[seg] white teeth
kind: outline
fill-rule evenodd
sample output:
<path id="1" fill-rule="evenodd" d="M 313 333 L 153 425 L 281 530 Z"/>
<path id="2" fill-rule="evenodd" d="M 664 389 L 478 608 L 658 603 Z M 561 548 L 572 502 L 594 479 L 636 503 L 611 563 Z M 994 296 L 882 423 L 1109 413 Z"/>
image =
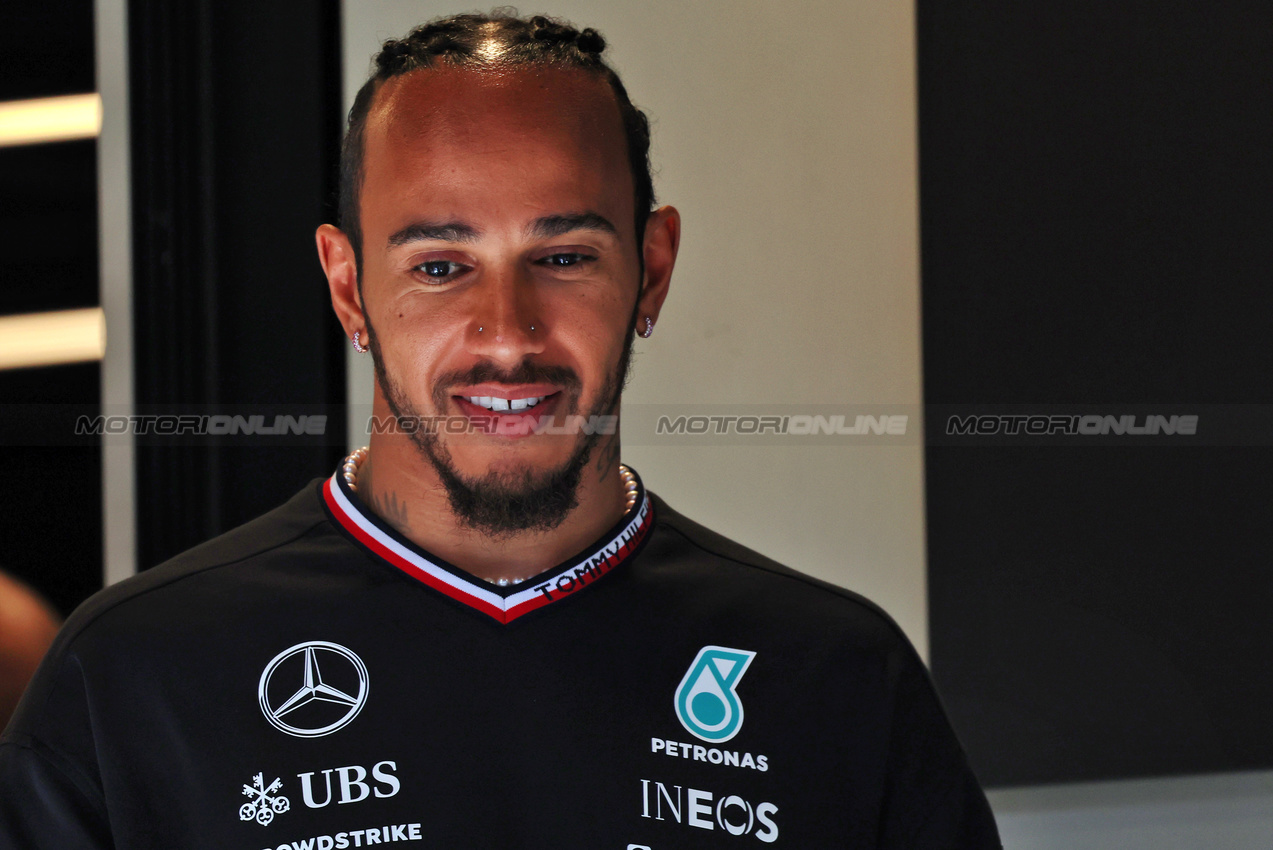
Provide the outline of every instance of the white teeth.
<path id="1" fill-rule="evenodd" d="M 534 397 L 512 400 L 496 397 L 467 397 L 472 404 L 497 412 L 520 411 L 533 407 L 543 400 L 543 397 Z"/>

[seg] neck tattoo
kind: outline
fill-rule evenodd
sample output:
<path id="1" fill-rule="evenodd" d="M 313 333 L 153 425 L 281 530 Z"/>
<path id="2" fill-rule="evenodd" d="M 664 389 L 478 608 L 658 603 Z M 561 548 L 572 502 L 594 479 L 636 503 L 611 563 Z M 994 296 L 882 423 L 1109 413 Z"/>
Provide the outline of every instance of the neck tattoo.
<path id="1" fill-rule="evenodd" d="M 369 447 L 365 446 L 350 453 L 341 464 L 341 475 L 351 491 L 357 494 L 357 478 L 359 470 L 369 455 Z M 621 463 L 618 467 L 625 498 L 625 514 L 630 513 L 637 504 L 639 489 L 635 476 L 627 466 Z M 500 577 L 489 582 L 501 587 L 518 584 L 527 579 L 523 577 Z"/>

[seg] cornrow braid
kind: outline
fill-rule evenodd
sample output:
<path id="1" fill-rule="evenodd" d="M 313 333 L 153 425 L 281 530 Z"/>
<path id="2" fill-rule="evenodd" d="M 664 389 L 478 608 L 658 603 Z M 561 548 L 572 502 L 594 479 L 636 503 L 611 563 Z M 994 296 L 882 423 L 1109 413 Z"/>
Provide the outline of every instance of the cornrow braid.
<path id="1" fill-rule="evenodd" d="M 440 18 L 417 27 L 401 39 L 388 39 L 374 59 L 372 74 L 354 98 L 342 147 L 339 184 L 339 224 L 352 243 L 361 283 L 362 237 L 359 212 L 359 196 L 362 182 L 365 123 L 376 92 L 386 80 L 443 63 L 456 67 L 502 65 L 546 65 L 583 70 L 601 75 L 610 86 L 618 104 L 626 136 L 628 158 L 635 189 L 634 208 L 638 249 L 643 242 L 646 220 L 655 202 L 649 154 L 650 136 L 648 117 L 633 105 L 619 77 L 603 57 L 607 41 L 592 27 L 580 30 L 561 20 L 539 15 L 523 19 L 510 9 L 497 9 L 488 15 L 469 13 Z M 496 59 L 490 59 L 490 46 L 498 47 Z"/>

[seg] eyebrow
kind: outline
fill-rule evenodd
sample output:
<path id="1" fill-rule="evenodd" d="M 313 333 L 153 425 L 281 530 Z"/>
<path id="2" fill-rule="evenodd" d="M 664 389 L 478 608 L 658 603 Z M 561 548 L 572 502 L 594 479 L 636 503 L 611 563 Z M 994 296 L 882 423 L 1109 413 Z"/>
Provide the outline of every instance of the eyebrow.
<path id="1" fill-rule="evenodd" d="M 399 230 L 388 238 L 388 247 L 396 247 L 416 241 L 433 240 L 452 242 L 472 242 L 478 239 L 479 231 L 469 225 L 459 222 L 415 222 Z"/>
<path id="2" fill-rule="evenodd" d="M 617 237 L 617 229 L 608 219 L 594 212 L 585 212 L 576 214 L 550 215 L 537 219 L 526 228 L 527 237 L 544 239 L 556 237 L 575 230 L 589 230 L 602 232 Z"/>

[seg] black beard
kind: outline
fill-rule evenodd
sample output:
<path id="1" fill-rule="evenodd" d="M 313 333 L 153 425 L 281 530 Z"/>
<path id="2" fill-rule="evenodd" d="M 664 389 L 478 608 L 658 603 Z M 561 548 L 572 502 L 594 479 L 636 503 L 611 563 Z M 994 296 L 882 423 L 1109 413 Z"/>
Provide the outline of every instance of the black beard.
<path id="1" fill-rule="evenodd" d="M 446 489 L 451 510 L 462 525 L 497 539 L 506 539 L 527 531 L 550 531 L 558 527 L 578 505 L 578 492 L 582 473 L 597 446 L 607 436 L 595 430 L 582 433 L 573 453 L 563 465 L 547 471 L 493 472 L 468 480 L 457 472 L 450 452 L 432 429 L 409 426 L 421 421 L 408 398 L 386 372 L 376 336 L 369 326 L 370 345 L 376 376 L 391 412 L 424 457 L 428 459 Z M 544 367 L 525 360 L 512 372 L 505 375 L 486 362 L 463 374 L 449 375 L 440 380 L 433 396 L 437 411 L 444 410 L 449 398 L 444 389 L 455 384 L 476 384 L 490 381 L 510 384 L 546 382 L 562 386 L 566 416 L 576 413 L 581 382 L 572 370 L 559 367 Z M 634 310 L 625 339 L 624 350 L 614 372 L 608 375 L 589 417 L 615 413 L 623 389 L 629 379 L 636 314 Z M 610 439 L 619 440 L 616 432 Z"/>

